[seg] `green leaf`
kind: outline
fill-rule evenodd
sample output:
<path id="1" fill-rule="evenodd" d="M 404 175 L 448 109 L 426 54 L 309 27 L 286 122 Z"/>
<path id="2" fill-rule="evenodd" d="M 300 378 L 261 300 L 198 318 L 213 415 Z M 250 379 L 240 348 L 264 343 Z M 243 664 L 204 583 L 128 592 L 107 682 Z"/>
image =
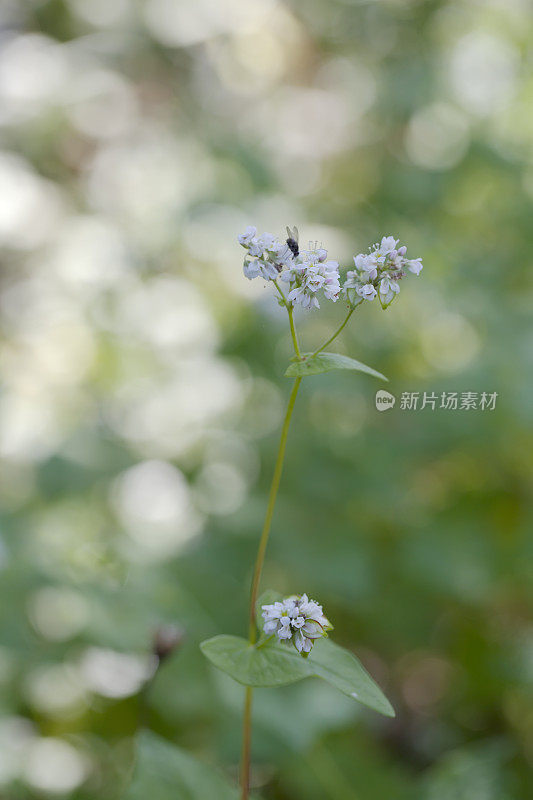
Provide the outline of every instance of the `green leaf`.
<path id="1" fill-rule="evenodd" d="M 203 642 L 200 646 L 202 652 L 216 667 L 230 675 L 238 682 L 248 686 L 261 687 L 272 687 L 286 685 L 310 676 L 306 661 L 293 648 L 279 646 L 273 641 L 261 647 L 253 646 L 244 638 L 227 635 L 220 635 Z"/>
<path id="2" fill-rule="evenodd" d="M 316 355 L 308 354 L 304 354 L 302 360 L 294 361 L 290 364 L 285 373 L 286 377 L 301 377 L 313 375 L 336 370 L 350 370 L 359 371 L 368 374 L 385 381 L 389 381 L 384 375 L 363 363 L 344 355 L 333 353 L 322 352 Z"/>
<path id="3" fill-rule="evenodd" d="M 179 800 L 205 800 L 210 797 L 219 800 L 237 800 L 238 791 L 231 783 L 206 764 L 163 739 L 148 731 L 142 731 L 137 739 L 137 759 L 132 782 L 125 794 L 124 800 Z"/>
<path id="4" fill-rule="evenodd" d="M 304 659 L 292 647 L 282 645 L 273 639 L 258 647 L 250 645 L 245 639 L 233 636 L 220 635 L 201 643 L 202 652 L 215 666 L 242 684 L 255 687 L 274 687 L 293 683 L 308 677 L 319 677 L 353 699 L 386 716 L 394 716 L 394 710 L 380 689 L 353 654 L 325 638 L 316 642 L 308 658 Z"/>
<path id="5" fill-rule="evenodd" d="M 395 717 L 395 712 L 380 688 L 373 680 L 355 656 L 350 652 L 328 639 L 321 639 L 316 641 L 307 662 L 312 666 L 313 674 L 322 678 L 345 694 L 372 709 L 386 716 Z"/>

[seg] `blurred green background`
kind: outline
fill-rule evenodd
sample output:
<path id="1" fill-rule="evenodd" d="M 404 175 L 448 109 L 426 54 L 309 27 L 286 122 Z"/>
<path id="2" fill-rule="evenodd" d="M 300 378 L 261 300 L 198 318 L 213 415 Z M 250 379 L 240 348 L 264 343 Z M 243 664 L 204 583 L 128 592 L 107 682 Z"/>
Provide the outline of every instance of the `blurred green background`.
<path id="1" fill-rule="evenodd" d="M 299 3 L 274 0 L 4 0 L 0 8 L 0 241 L 2 248 L 2 532 L 0 542 L 0 795 L 9 800 L 55 796 L 93 800 L 115 798 L 128 778 L 153 630 L 171 621 L 185 630 L 184 644 L 161 668 L 147 702 L 152 730 L 235 778 L 239 755 L 242 688 L 207 666 L 197 642 L 218 632 L 245 634 L 249 583 L 289 382 L 282 376 L 291 351 L 284 313 L 260 281 L 246 281 L 236 236 L 248 223 L 281 235 L 285 225 L 298 225 L 302 240 L 319 239 L 342 264 L 385 234 L 397 235 L 426 265 L 421 277 L 405 279 L 400 297 L 385 314 L 373 303 L 358 310 L 337 348 L 388 374 L 390 392 L 498 392 L 496 410 L 375 410 L 376 383 L 362 374 L 332 373 L 306 379 L 298 399 L 263 585 L 288 593 L 305 591 L 322 603 L 336 627 L 335 639 L 359 655 L 399 711 L 395 721 L 369 714 L 318 680 L 255 694 L 253 781 L 264 800 L 521 800 L 531 797 L 533 744 L 533 670 L 531 492 L 533 438 L 531 296 L 533 165 L 532 5 L 528 0 L 315 0 Z M 309 350 L 342 320 L 343 308 L 324 301 L 321 313 L 298 313 L 297 322 Z"/>

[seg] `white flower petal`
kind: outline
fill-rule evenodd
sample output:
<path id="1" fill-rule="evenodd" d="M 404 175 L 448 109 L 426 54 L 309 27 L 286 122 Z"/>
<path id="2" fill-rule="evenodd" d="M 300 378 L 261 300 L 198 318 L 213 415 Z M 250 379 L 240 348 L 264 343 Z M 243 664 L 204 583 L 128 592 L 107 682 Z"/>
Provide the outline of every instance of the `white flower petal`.
<path id="1" fill-rule="evenodd" d="M 275 632 L 278 626 L 278 621 L 276 620 L 267 620 L 264 624 L 263 629 L 265 634 L 270 634 Z"/>
<path id="2" fill-rule="evenodd" d="M 250 243 L 255 236 L 257 231 L 257 228 L 253 226 L 248 226 L 243 234 L 238 235 L 238 240 L 241 245 L 246 246 Z"/>
<path id="3" fill-rule="evenodd" d="M 302 633 L 308 638 L 312 639 L 321 638 L 324 634 L 323 630 L 319 623 L 314 620 L 308 620 L 302 628 Z"/>

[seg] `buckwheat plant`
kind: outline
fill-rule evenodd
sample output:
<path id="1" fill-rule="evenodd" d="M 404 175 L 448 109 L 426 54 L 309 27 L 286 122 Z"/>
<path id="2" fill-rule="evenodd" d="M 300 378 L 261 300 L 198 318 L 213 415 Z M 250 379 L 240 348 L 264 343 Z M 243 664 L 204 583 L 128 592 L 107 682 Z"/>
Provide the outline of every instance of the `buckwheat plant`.
<path id="1" fill-rule="evenodd" d="M 270 233 L 257 234 L 257 228 L 250 226 L 237 239 L 245 250 L 243 272 L 249 280 L 259 278 L 271 284 L 279 305 L 286 308 L 294 353 L 285 375 L 294 379 L 283 424 L 262 532 L 260 537 L 251 586 L 248 639 L 226 635 L 217 636 L 202 643 L 202 651 L 212 663 L 246 687 L 244 707 L 241 770 L 241 799 L 246 800 L 249 795 L 252 698 L 254 687 L 274 687 L 289 684 L 311 676 L 322 678 L 348 696 L 386 716 L 395 716 L 391 705 L 354 655 L 327 639 L 332 627 L 320 604 L 305 594 L 283 597 L 270 590 L 258 598 L 262 571 L 283 465 L 289 427 L 301 381 L 305 377 L 337 369 L 361 371 L 383 380 L 387 380 L 381 373 L 349 357 L 324 351 L 343 330 L 354 312 L 360 305 L 377 300 L 382 309 L 387 309 L 400 293 L 400 282 L 409 272 L 418 275 L 422 269 L 421 258 L 408 259 L 405 246 L 392 236 L 385 236 L 367 252 L 354 256 L 354 269 L 348 270 L 342 284 L 338 261 L 328 259 L 327 251 L 314 242 L 306 251 L 299 248 L 297 230 L 287 228 L 288 238 L 283 242 Z M 299 305 L 308 310 L 319 309 L 322 301 L 343 301 L 346 306 L 346 317 L 328 340 L 311 354 L 301 351 L 293 317 L 295 307 Z"/>

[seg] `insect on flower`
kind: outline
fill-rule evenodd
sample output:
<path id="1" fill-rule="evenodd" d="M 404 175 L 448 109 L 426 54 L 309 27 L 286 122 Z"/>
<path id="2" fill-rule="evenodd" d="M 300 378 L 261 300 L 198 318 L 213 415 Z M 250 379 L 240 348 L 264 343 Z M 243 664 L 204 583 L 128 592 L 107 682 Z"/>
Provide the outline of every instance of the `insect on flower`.
<path id="1" fill-rule="evenodd" d="M 286 228 L 288 236 L 286 243 L 289 248 L 296 258 L 299 254 L 299 236 L 297 227 L 295 225 L 292 229 L 287 226 Z"/>

